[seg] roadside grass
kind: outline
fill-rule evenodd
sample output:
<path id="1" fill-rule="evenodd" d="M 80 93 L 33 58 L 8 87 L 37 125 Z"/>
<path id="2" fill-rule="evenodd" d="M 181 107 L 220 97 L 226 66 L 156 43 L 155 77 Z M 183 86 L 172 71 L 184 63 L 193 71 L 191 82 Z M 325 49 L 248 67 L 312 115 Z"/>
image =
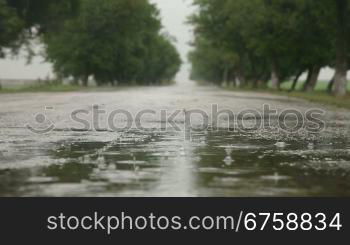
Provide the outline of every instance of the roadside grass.
<path id="1" fill-rule="evenodd" d="M 289 97 L 299 98 L 308 101 L 318 103 L 325 105 L 329 105 L 337 107 L 342 108 L 350 109 L 350 92 L 344 97 L 336 97 L 326 92 L 327 90 L 328 83 L 324 81 L 320 81 L 317 85 L 314 92 L 302 92 L 301 90 L 304 82 L 299 82 L 294 92 L 288 92 L 293 82 L 285 82 L 281 84 L 281 90 L 279 91 L 274 90 L 269 87 L 264 89 L 260 88 L 261 89 L 243 88 L 226 88 L 232 91 L 253 92 L 257 92 L 266 93 L 277 95 L 281 95 Z M 350 85 L 348 82 L 348 91 L 350 91 Z"/>
<path id="2" fill-rule="evenodd" d="M 320 80 L 317 84 L 314 92 L 302 92 L 301 90 L 304 84 L 304 81 L 300 81 L 297 85 L 296 90 L 292 92 L 287 92 L 292 85 L 292 81 L 288 82 L 282 83 L 281 87 L 282 91 L 273 91 L 273 93 L 279 94 L 283 94 L 289 97 L 294 97 L 304 99 L 309 101 L 323 104 L 327 105 L 331 105 L 342 108 L 350 109 L 350 93 L 347 94 L 347 96 L 339 98 L 334 96 L 327 93 L 328 82 Z M 348 91 L 350 91 L 350 84 L 348 81 Z"/>
<path id="3" fill-rule="evenodd" d="M 0 93 L 6 94 L 7 93 L 26 93 L 45 92 L 69 92 L 74 91 L 81 90 L 81 87 L 73 85 L 55 84 L 34 84 L 36 85 L 25 86 L 10 88 L 0 88 Z"/>
<path id="4" fill-rule="evenodd" d="M 19 86 L 17 87 L 1 87 L 0 83 L 0 94 L 21 93 L 49 92 L 72 92 L 76 91 L 91 92 L 103 92 L 118 91 L 124 89 L 128 89 L 140 87 L 147 87 L 150 85 L 140 85 L 132 84 L 128 85 L 112 86 L 100 86 L 92 85 L 87 87 L 83 87 L 78 85 L 67 84 L 63 84 L 59 82 L 53 81 L 54 82 L 46 81 L 42 81 L 35 84 Z M 175 84 L 175 81 L 166 82 L 159 84 L 152 86 L 170 86 Z"/>
<path id="5" fill-rule="evenodd" d="M 320 80 L 317 84 L 315 88 L 315 91 L 327 91 L 328 83 L 330 81 Z M 289 90 L 291 87 L 293 82 L 291 81 L 286 81 L 281 84 L 281 88 L 284 90 Z M 296 90 L 301 90 L 303 88 L 304 82 L 305 81 L 300 81 L 297 83 Z M 348 81 L 348 91 L 350 91 L 350 84 Z"/>
<path id="6" fill-rule="evenodd" d="M 303 82 L 299 82 L 295 92 L 288 92 L 288 90 L 291 86 L 292 82 L 286 82 L 281 85 L 281 91 L 277 91 L 270 88 L 263 89 L 241 88 L 225 88 L 231 91 L 254 92 L 258 92 L 267 93 L 278 95 L 283 95 L 289 97 L 294 97 L 304 99 L 308 101 L 334 106 L 342 108 L 350 109 L 350 93 L 346 96 L 341 98 L 335 97 L 325 92 L 328 84 L 324 81 L 320 81 L 317 85 L 315 91 L 311 93 L 301 92 L 300 89 L 302 88 Z M 116 89 L 123 89 L 123 87 L 92 87 L 84 88 L 80 86 L 74 85 L 68 85 L 57 83 L 41 83 L 43 84 L 38 84 L 13 88 L 0 88 L 0 94 L 13 93 L 24 93 L 47 92 L 62 92 L 85 91 L 96 91 L 94 92 L 103 91 L 110 91 Z M 350 83 L 348 89 L 350 92 Z"/>
<path id="7" fill-rule="evenodd" d="M 282 91 L 274 91 L 270 93 L 288 96 L 289 97 L 294 97 L 303 99 L 312 102 L 320 103 L 320 104 L 336 106 L 336 107 L 350 109 L 350 95 L 348 92 L 347 96 L 339 98 L 331 95 L 325 92 L 315 90 L 317 91 L 315 91 L 311 93 L 302 92 L 298 91 L 289 93 L 290 92 Z"/>

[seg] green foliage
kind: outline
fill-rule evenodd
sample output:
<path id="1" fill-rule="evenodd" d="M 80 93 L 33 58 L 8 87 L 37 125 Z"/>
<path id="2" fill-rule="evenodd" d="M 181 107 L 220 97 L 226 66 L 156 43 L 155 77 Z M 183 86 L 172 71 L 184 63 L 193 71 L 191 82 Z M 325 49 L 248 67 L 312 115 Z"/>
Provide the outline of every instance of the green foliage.
<path id="1" fill-rule="evenodd" d="M 181 64 L 179 54 L 169 39 L 160 33 L 161 27 L 158 10 L 146 0 L 41 0 L 0 0 L 0 57 L 5 55 L 4 50 L 11 48 L 15 50 L 22 45 L 27 45 L 30 51 L 30 40 L 39 37 L 46 46 L 46 59 L 52 63 L 55 71 L 59 78 L 74 78 L 82 81 L 85 86 L 89 78 L 93 77 L 98 85 L 107 84 L 159 84 L 172 79 L 178 71 Z"/>
<path id="2" fill-rule="evenodd" d="M 78 91 L 82 88 L 81 87 L 73 85 L 53 84 L 38 84 L 36 85 L 26 86 L 14 88 L 0 88 L 0 93 L 6 94 L 13 93 L 27 93 L 46 92 L 69 92 Z"/>
<path id="3" fill-rule="evenodd" d="M 126 84 L 135 83 L 139 84 L 154 83 L 159 83 L 164 80 L 170 80 L 177 72 L 181 63 L 177 52 L 169 40 L 160 34 L 161 25 L 159 19 L 157 9 L 146 0 L 107 0 L 103 1 L 95 0 L 81 0 L 81 6 L 77 17 L 67 20 L 59 32 L 49 33 L 44 36 L 44 40 L 47 46 L 47 59 L 53 63 L 56 73 L 63 77 L 73 76 L 76 80 L 82 80 L 85 86 L 89 77 L 93 76 L 98 85 L 107 84 Z"/>
<path id="4" fill-rule="evenodd" d="M 78 0 L 6 0 L 8 5 L 16 10 L 19 18 L 21 18 L 25 24 L 25 26 L 29 31 L 33 26 L 40 32 L 49 31 L 53 31 L 60 26 L 63 20 L 70 17 L 74 16 L 77 12 L 79 7 L 80 1 Z"/>
<path id="5" fill-rule="evenodd" d="M 18 17 L 16 13 L 15 9 L 11 8 L 12 7 L 7 6 L 4 0 L 0 0 L 0 58 L 5 56 L 5 50 L 3 49 L 10 48 L 15 48 L 19 45 L 17 41 L 22 31 L 23 24 L 22 22 Z"/>
<path id="6" fill-rule="evenodd" d="M 333 66 L 338 70 L 343 68 L 350 56 L 346 43 L 350 42 L 350 22 L 347 17 L 350 13 L 350 5 L 348 0 L 251 0 L 194 0 L 199 10 L 195 15 L 191 16 L 190 21 L 195 27 L 195 34 L 194 51 L 189 55 L 193 66 L 192 77 L 202 80 L 207 80 L 219 83 L 225 78 L 228 68 L 232 82 L 238 79 L 245 85 L 249 83 L 256 85 L 262 82 L 266 86 L 271 76 L 278 84 L 294 77 L 298 77 L 300 73 L 308 71 L 310 75 L 307 83 L 312 83 L 312 79 L 317 79 L 319 68 L 327 66 Z M 316 84 L 310 84 L 311 88 Z M 340 75 L 344 76 L 344 71 Z"/>
<path id="7" fill-rule="evenodd" d="M 209 43 L 207 39 L 201 38 L 197 38 L 195 43 L 196 49 L 189 54 L 189 58 L 192 63 L 192 68 L 191 79 L 201 79 L 214 82 L 218 84 L 222 82 L 224 70 L 225 70 L 225 59 L 222 51 L 219 50 L 219 48 L 215 48 Z M 232 57 L 233 58 L 228 61 L 233 61 L 236 60 Z"/>
<path id="8" fill-rule="evenodd" d="M 0 58 L 4 57 L 10 48 L 13 54 L 21 48 L 19 47 L 26 46 L 28 53 L 28 59 L 33 54 L 30 45 L 30 41 L 43 33 L 57 31 L 61 26 L 65 19 L 73 17 L 78 8 L 79 0 L 0 0 Z"/>

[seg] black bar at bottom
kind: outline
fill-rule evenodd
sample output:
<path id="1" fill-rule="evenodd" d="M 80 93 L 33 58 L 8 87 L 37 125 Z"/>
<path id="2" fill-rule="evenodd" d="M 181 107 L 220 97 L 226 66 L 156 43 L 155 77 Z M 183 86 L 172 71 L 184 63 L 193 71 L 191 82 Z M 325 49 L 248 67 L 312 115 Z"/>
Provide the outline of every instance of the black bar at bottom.
<path id="1" fill-rule="evenodd" d="M 75 243 L 118 244 L 131 244 L 137 242 L 152 244 L 172 242 L 198 243 L 203 242 L 215 244 L 234 244 L 245 243 L 253 241 L 276 244 L 294 241 L 303 244 L 308 242 L 325 244 L 337 242 L 341 244 L 348 239 L 350 215 L 350 199 L 335 198 L 219 198 L 1 198 L 0 203 L 0 238 L 3 244 L 17 244 L 21 242 L 40 244 Z"/>

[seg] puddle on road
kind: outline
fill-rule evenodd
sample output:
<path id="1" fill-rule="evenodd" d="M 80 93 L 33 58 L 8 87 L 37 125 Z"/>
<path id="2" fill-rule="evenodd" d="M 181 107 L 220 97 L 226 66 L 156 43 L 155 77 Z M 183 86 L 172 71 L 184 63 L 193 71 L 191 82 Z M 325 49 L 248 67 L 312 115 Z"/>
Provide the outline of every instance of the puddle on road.
<path id="1" fill-rule="evenodd" d="M 260 137 L 258 133 L 236 133 L 223 130 L 213 130 L 193 133 L 191 141 L 186 141 L 180 132 L 129 132 L 108 141 L 90 140 L 82 136 L 76 140 L 62 140 L 40 150 L 36 149 L 38 157 L 31 161 L 44 161 L 41 157 L 46 156 L 44 164 L 39 164 L 29 167 L 20 167 L 12 168 L 1 162 L 0 177 L 0 196 L 7 196 L 350 196 L 350 145 L 347 137 L 323 138 L 313 140 L 307 139 L 302 140 L 291 137 L 286 140 L 264 137 Z M 22 150 L 30 155 L 31 147 L 27 145 Z"/>

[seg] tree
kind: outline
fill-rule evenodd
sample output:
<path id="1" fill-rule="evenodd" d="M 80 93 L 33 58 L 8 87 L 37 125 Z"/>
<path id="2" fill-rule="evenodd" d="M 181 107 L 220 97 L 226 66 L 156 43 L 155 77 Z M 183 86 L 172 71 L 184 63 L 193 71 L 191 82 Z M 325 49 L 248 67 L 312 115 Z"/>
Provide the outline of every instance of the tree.
<path id="1" fill-rule="evenodd" d="M 89 77 L 93 76 L 98 85 L 107 84 L 126 84 L 135 83 L 144 84 L 148 78 L 153 80 L 146 83 L 159 82 L 163 79 L 168 79 L 178 71 L 180 64 L 179 57 L 171 42 L 160 35 L 161 24 L 158 15 L 158 10 L 146 0 L 107 0 L 103 1 L 95 0 L 81 0 L 79 14 L 74 18 L 66 20 L 61 30 L 44 35 L 47 51 L 47 59 L 53 63 L 55 71 L 63 77 L 68 77 L 72 76 L 79 80 L 86 86 Z"/>
<path id="2" fill-rule="evenodd" d="M 190 19 L 190 23 L 195 24 L 195 31 L 196 41 L 194 42 L 195 50 L 192 55 L 192 61 L 196 61 L 196 57 L 204 56 L 205 58 L 207 52 L 217 59 L 206 62 L 197 59 L 197 64 L 193 67 L 199 70 L 206 70 L 208 74 L 211 73 L 210 77 L 216 73 L 221 73 L 214 76 L 221 81 L 228 77 L 228 74 L 233 73 L 243 87 L 246 83 L 248 74 L 249 60 L 249 56 L 253 56 L 247 49 L 245 41 L 240 30 L 239 25 L 246 20 L 243 19 L 247 16 L 236 10 L 240 7 L 243 7 L 244 1 L 236 1 L 232 2 L 225 0 L 214 0 L 210 1 L 206 0 L 198 0 L 194 3 L 198 5 L 200 10 L 198 14 L 193 15 Z M 213 67 L 216 71 L 209 72 L 211 67 L 201 68 L 198 66 L 202 65 L 206 66 L 210 63 L 216 62 L 220 63 Z M 238 14 L 236 15 L 232 15 L 232 11 Z"/>
<path id="3" fill-rule="evenodd" d="M 194 44 L 195 49 L 189 54 L 189 59 L 192 64 L 191 78 L 193 79 L 202 80 L 215 83 L 219 85 L 225 80 L 223 77 L 225 72 L 225 68 L 231 69 L 225 61 L 222 55 L 222 51 L 218 48 L 215 47 L 207 40 L 205 38 L 197 37 Z M 229 74 L 226 73 L 226 79 L 229 80 Z"/>
<path id="4" fill-rule="evenodd" d="M 23 25 L 22 21 L 19 19 L 16 13 L 15 9 L 12 8 L 8 6 L 4 0 L 0 0 L 0 58 L 1 58 L 5 57 L 7 48 L 16 48 L 20 45 L 17 41 L 19 38 L 22 31 Z"/>
<path id="5" fill-rule="evenodd" d="M 27 30 L 31 32 L 33 27 L 37 29 L 37 32 L 41 33 L 47 31 L 55 31 L 62 23 L 66 19 L 73 16 L 77 13 L 80 4 L 80 0 L 5 0 L 10 8 L 16 9 L 18 17 L 23 21 Z"/>
<path id="6" fill-rule="evenodd" d="M 336 16 L 336 32 L 335 36 L 336 54 L 336 65 L 335 67 L 336 71 L 334 79 L 334 94 L 337 96 L 343 96 L 346 94 L 347 84 L 347 74 L 348 66 L 347 62 L 349 49 L 348 50 L 349 32 L 350 25 L 348 17 L 350 13 L 349 9 L 350 5 L 348 0 L 337 0 L 332 2 L 334 2 L 336 11 L 335 10 Z"/>
<path id="7" fill-rule="evenodd" d="M 230 65 L 235 77 L 240 77 L 244 83 L 250 83 L 255 87 L 262 81 L 267 81 L 267 73 L 271 74 L 270 78 L 272 88 L 279 89 L 281 82 L 294 78 L 292 89 L 293 91 L 300 77 L 304 72 L 308 73 L 308 78 L 303 87 L 303 91 L 312 91 L 316 86 L 321 69 L 326 66 L 333 66 L 336 71 L 333 83 L 334 95 L 345 95 L 347 84 L 346 76 L 349 66 L 348 61 L 350 54 L 347 43 L 350 41 L 349 0 L 253 0 L 248 1 L 244 0 L 196 0 L 195 3 L 199 9 L 198 13 L 191 17 L 190 21 L 195 27 L 195 49 L 192 56 L 193 68 L 198 71 L 211 69 L 226 74 L 225 69 L 219 68 L 227 54 L 235 54 L 235 58 L 224 62 Z M 195 57 L 205 56 L 205 52 L 216 53 L 215 64 L 209 65 L 209 62 L 202 62 Z M 204 39 L 206 46 L 201 45 Z"/>
<path id="8" fill-rule="evenodd" d="M 141 59 L 143 63 L 143 69 L 139 71 L 139 74 L 137 78 L 137 81 L 142 84 L 160 84 L 164 81 L 171 81 L 177 73 L 181 64 L 181 59 L 175 47 L 172 45 L 170 39 L 163 35 L 153 35 L 148 38 L 152 39 L 145 42 L 149 45 L 145 45 L 145 56 Z"/>
<path id="9" fill-rule="evenodd" d="M 214 49 L 221 49 L 223 58 L 228 53 L 235 54 L 236 59 L 225 63 L 234 63 L 231 67 L 241 84 L 245 84 L 250 81 L 255 87 L 261 81 L 267 81 L 268 73 L 272 74 L 272 79 L 274 87 L 278 88 L 281 80 L 289 75 L 291 61 L 288 55 L 292 52 L 288 46 L 290 42 L 288 34 L 291 28 L 291 23 L 292 19 L 287 17 L 290 15 L 289 9 L 294 7 L 293 1 L 288 1 L 287 4 L 276 0 L 272 1 L 256 0 L 247 1 L 241 0 L 232 1 L 224 0 L 215 0 L 211 1 L 203 0 L 198 0 L 194 3 L 199 6 L 199 13 L 193 16 L 190 21 L 195 27 L 197 38 L 207 39 Z"/>
<path id="10" fill-rule="evenodd" d="M 4 0 L 0 0 L 0 58 L 5 56 L 5 53 L 9 53 L 9 48 L 14 55 L 21 47 L 26 46 L 28 53 L 28 58 L 31 58 L 33 54 L 31 47 L 31 40 L 38 37 L 41 34 L 48 31 L 56 31 L 58 27 L 62 24 L 63 20 L 73 15 L 73 14 L 77 9 L 79 0 Z"/>

